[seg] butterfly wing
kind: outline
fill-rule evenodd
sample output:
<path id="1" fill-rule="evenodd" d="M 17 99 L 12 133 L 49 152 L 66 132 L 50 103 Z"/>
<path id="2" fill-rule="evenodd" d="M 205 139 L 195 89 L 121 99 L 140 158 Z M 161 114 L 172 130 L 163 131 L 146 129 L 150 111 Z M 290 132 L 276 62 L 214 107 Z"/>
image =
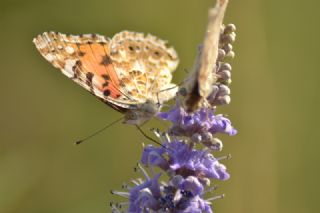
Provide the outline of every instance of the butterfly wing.
<path id="1" fill-rule="evenodd" d="M 159 110 L 155 103 L 161 103 L 174 97 L 177 89 L 174 84 L 171 83 L 172 73 L 178 64 L 178 58 L 174 49 L 166 47 L 166 42 L 150 35 L 146 36 L 140 33 L 124 31 L 115 35 L 111 40 L 103 36 L 95 34 L 78 35 L 69 35 L 53 32 L 46 32 L 36 37 L 33 41 L 42 56 L 59 69 L 67 76 L 113 108 L 123 113 L 126 113 L 125 122 L 128 123 L 138 124 L 152 117 Z"/>
<path id="2" fill-rule="evenodd" d="M 166 42 L 154 36 L 150 35 L 145 36 L 141 33 L 124 31 L 115 35 L 110 42 L 110 57 L 112 60 L 114 68 L 118 75 L 120 80 L 120 83 L 128 94 L 138 102 L 143 103 L 149 100 L 157 103 L 158 101 L 161 103 L 174 97 L 176 93 L 177 89 L 176 85 L 171 83 L 172 77 L 172 73 L 178 65 L 179 59 L 174 49 L 167 47 Z"/>
<path id="3" fill-rule="evenodd" d="M 70 78 L 103 101 L 118 111 L 123 112 L 130 108 L 133 102 L 129 95 L 123 92 L 122 92 L 119 79 L 113 67 L 112 62 L 109 56 L 109 44 L 110 40 L 101 35 L 91 34 L 82 35 L 78 36 L 74 35 L 69 35 L 53 32 L 46 32 L 37 36 L 33 41 L 41 54 L 46 60 L 53 64 L 53 66 L 61 70 L 63 74 Z"/>
<path id="4" fill-rule="evenodd" d="M 213 85 L 217 79 L 216 72 L 216 65 L 218 54 L 220 31 L 224 15 L 227 6 L 228 0 L 218 0 L 215 7 L 209 10 L 209 16 L 207 29 L 206 34 L 203 45 L 204 46 L 200 48 L 193 71 L 190 76 L 185 87 L 187 91 L 187 95 L 184 101 L 187 111 L 194 111 L 201 107 L 204 103 L 206 99 L 212 91 Z"/>

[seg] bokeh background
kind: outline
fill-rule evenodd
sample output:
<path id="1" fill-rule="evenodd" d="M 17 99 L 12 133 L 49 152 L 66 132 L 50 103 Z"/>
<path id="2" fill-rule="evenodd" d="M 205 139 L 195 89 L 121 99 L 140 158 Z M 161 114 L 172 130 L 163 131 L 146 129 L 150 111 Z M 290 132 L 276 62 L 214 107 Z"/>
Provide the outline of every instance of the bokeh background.
<path id="1" fill-rule="evenodd" d="M 74 34 L 87 33 L 98 33 L 110 36 L 124 29 L 151 33 L 169 41 L 178 51 L 181 62 L 175 74 L 175 82 L 181 82 L 185 75 L 184 69 L 192 68 L 198 44 L 203 40 L 208 8 L 214 4 L 214 0 L 96 0 L 84 1 L 56 0 L 52 1 L 38 0 L 0 0 L 0 67 L 1 71 L 0 84 L 1 103 L 0 110 L 0 213 L 68 213 L 109 212 L 108 203 L 115 199 L 108 191 L 119 188 L 122 183 L 137 175 L 132 171 L 141 154 L 141 142 L 146 141 L 134 127 L 118 124 L 80 146 L 74 146 L 72 142 L 119 118 L 119 114 L 98 101 L 83 89 L 66 78 L 39 55 L 31 41 L 34 36 L 44 31 L 51 30 Z M 225 23 L 235 23 L 237 27 L 236 57 L 233 63 L 232 104 L 218 111 L 228 114 L 239 131 L 238 136 L 222 138 L 226 147 L 220 155 L 231 153 L 234 158 L 225 162 L 232 176 L 230 180 L 220 184 L 218 194 L 225 193 L 227 198 L 214 202 L 215 212 L 227 213 L 284 213 L 319 212 L 320 171 L 319 144 L 319 56 L 320 18 L 320 1 L 276 0 L 230 0 Z M 159 121 L 152 121 L 143 128 L 162 125 Z"/>

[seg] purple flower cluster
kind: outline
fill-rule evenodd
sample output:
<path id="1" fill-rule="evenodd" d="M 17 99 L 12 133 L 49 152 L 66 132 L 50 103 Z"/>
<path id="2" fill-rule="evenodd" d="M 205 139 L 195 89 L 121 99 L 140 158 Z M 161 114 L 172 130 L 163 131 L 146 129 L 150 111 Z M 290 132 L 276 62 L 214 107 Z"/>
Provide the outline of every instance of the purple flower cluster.
<path id="1" fill-rule="evenodd" d="M 213 213 L 212 206 L 212 201 L 223 197 L 225 195 L 211 195 L 217 187 L 211 186 L 213 181 L 224 181 L 229 179 L 230 175 L 227 171 L 226 166 L 219 161 L 230 158 L 228 156 L 214 157 L 212 152 L 221 151 L 223 146 L 221 140 L 215 137 L 218 134 L 226 134 L 232 136 L 238 132 L 232 125 L 230 120 L 220 114 L 215 114 L 217 106 L 230 103 L 230 88 L 228 87 L 231 81 L 231 66 L 223 61 L 226 56 L 234 56 L 231 43 L 235 40 L 235 29 L 234 25 L 228 25 L 223 28 L 220 36 L 219 49 L 219 53 L 216 72 L 217 80 L 214 84 L 212 93 L 205 99 L 206 107 L 203 107 L 191 113 L 187 112 L 181 105 L 179 99 L 176 99 L 176 105 L 168 111 L 158 113 L 157 118 L 173 123 L 165 133 L 158 130 L 153 130 L 158 139 L 160 146 L 145 145 L 140 162 L 136 168 L 143 174 L 143 178 L 133 179 L 130 184 L 125 184 L 122 191 L 112 191 L 112 193 L 126 198 L 128 202 L 118 203 L 111 203 L 111 208 L 113 213 L 120 213 L 124 212 L 133 213 Z"/>
<path id="2" fill-rule="evenodd" d="M 213 138 L 213 135 L 217 133 L 224 133 L 232 136 L 236 134 L 237 130 L 233 128 L 229 119 L 226 118 L 221 115 L 214 115 L 215 108 L 203 108 L 193 113 L 187 113 L 178 103 L 175 107 L 167 112 L 162 112 L 158 114 L 158 117 L 162 119 L 171 121 L 173 124 L 168 130 L 171 135 L 189 137 L 194 142 L 201 142 L 205 145 L 210 146 L 213 150 L 216 144 L 217 140 Z"/>
<path id="3" fill-rule="evenodd" d="M 206 182 L 202 180 L 209 178 L 210 179 L 212 178 L 221 180 L 225 180 L 229 178 L 229 174 L 227 173 L 224 165 L 220 164 L 216 158 L 214 158 L 212 154 L 210 154 L 209 150 L 199 150 L 190 147 L 190 145 L 181 140 L 176 140 L 171 142 L 165 141 L 162 147 L 156 147 L 149 145 L 145 148 L 142 156 L 141 163 L 146 166 L 155 166 L 160 168 L 166 172 L 170 174 L 180 175 L 183 177 L 187 177 L 191 175 L 199 178 L 199 181 Z"/>
<path id="4" fill-rule="evenodd" d="M 138 179 L 131 182 L 135 185 L 132 187 L 125 186 L 129 191 L 128 193 L 124 192 L 113 191 L 112 193 L 129 198 L 129 204 L 127 212 L 131 213 L 154 212 L 194 213 L 202 213 L 200 212 L 212 213 L 211 204 L 210 202 L 223 196 L 218 196 L 208 199 L 204 199 L 203 196 L 205 193 L 203 184 L 199 180 L 199 179 L 191 175 L 187 177 L 184 177 L 179 175 L 175 175 L 167 182 L 159 182 L 160 174 L 156 174 L 151 178 L 147 175 L 145 170 L 140 165 L 140 169 L 145 175 L 145 180 Z M 120 213 L 123 204 L 111 204 L 112 212 L 116 213 Z"/>
<path id="5" fill-rule="evenodd" d="M 231 125 L 229 120 L 220 115 L 214 115 L 214 109 L 204 108 L 191 114 L 186 113 L 179 105 L 165 113 L 160 113 L 159 117 L 172 122 L 172 125 L 167 132 L 162 133 L 158 130 L 153 130 L 161 143 L 161 146 L 148 145 L 144 147 L 140 163 L 145 167 L 149 169 L 153 177 L 150 177 L 144 168 L 139 165 L 139 169 L 144 175 L 144 179 L 132 180 L 133 186 L 126 186 L 127 192 L 112 191 L 116 194 L 120 195 L 129 199 L 127 212 L 134 213 L 151 212 L 194 213 L 212 213 L 211 202 L 216 199 L 224 197 L 223 195 L 211 197 L 205 199 L 205 195 L 214 190 L 214 187 L 210 189 L 211 180 L 227 180 L 230 176 L 224 165 L 218 161 L 224 157 L 219 159 L 214 157 L 210 152 L 217 150 L 213 145 L 213 149 L 208 149 L 207 140 L 199 140 L 207 147 L 198 150 L 193 142 L 194 134 L 204 139 L 207 134 L 225 133 L 231 135 L 236 134 L 236 130 Z M 160 168 L 167 175 L 168 181 L 158 181 L 162 173 L 155 172 L 155 168 Z M 121 204 L 111 204 L 113 213 L 120 213 Z M 211 142 L 217 140 L 211 139 Z"/>

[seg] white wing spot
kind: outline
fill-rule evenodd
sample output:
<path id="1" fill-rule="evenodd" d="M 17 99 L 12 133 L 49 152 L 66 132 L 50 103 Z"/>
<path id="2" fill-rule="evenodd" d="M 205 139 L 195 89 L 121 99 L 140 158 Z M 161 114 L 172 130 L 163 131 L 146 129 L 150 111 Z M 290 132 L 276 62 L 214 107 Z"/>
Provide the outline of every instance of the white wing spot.
<path id="1" fill-rule="evenodd" d="M 73 68 L 76 63 L 76 60 L 68 59 L 65 62 L 65 66 L 63 70 L 62 68 L 62 71 L 66 76 L 70 78 L 74 76 L 74 73 Z"/>
<path id="2" fill-rule="evenodd" d="M 47 48 L 47 44 L 45 42 L 41 42 L 39 41 L 35 38 L 33 41 L 38 49 L 40 50 L 45 48 L 46 46 Z"/>
<path id="3" fill-rule="evenodd" d="M 68 54 L 73 54 L 75 52 L 73 48 L 69 46 L 66 46 L 65 49 Z"/>
<path id="4" fill-rule="evenodd" d="M 52 62 L 54 60 L 54 56 L 50 53 L 49 53 L 44 56 L 49 62 Z"/>

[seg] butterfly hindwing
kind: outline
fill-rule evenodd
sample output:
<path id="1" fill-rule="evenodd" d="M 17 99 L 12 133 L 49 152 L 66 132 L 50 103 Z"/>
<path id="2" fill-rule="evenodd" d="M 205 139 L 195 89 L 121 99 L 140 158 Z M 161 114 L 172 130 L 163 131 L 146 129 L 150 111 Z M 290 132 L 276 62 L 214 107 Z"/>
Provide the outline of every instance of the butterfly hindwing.
<path id="1" fill-rule="evenodd" d="M 144 102 L 147 98 L 156 102 L 158 98 L 161 103 L 170 99 L 175 96 L 176 90 L 175 85 L 171 83 L 172 77 L 172 73 L 176 68 L 179 62 L 177 54 L 173 48 L 167 47 L 166 42 L 154 36 L 150 35 L 145 36 L 141 33 L 122 31 L 113 37 L 110 43 L 110 57 L 112 60 L 116 71 L 120 77 L 127 91 L 139 102 Z M 168 88 L 174 88 L 170 90 L 161 92 L 160 91 Z"/>

